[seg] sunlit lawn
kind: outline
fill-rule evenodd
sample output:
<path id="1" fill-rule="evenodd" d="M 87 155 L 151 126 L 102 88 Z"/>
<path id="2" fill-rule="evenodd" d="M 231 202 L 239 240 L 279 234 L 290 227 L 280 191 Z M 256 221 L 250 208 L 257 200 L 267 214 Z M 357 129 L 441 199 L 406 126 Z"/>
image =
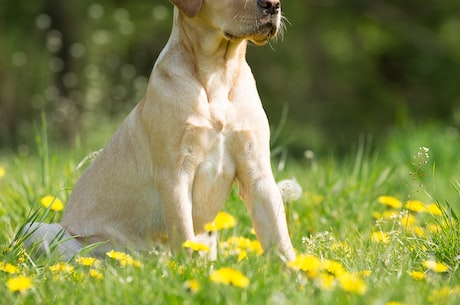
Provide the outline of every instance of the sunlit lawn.
<path id="1" fill-rule="evenodd" d="M 21 225 L 36 211 L 49 222 L 58 220 L 74 183 L 83 170 L 76 167 L 87 154 L 101 147 L 80 148 L 62 152 L 57 145 L 47 144 L 45 135 L 39 136 L 38 152 L 25 157 L 9 154 L 0 157 L 0 243 L 3 249 L 0 258 L 0 293 L 4 304 L 335 304 L 457 304 L 460 297 L 459 255 L 460 247 L 460 227 L 454 211 L 460 211 L 459 181 L 460 161 L 460 138 L 456 129 L 435 125 L 394 131 L 389 141 L 373 151 L 366 143 L 351 144 L 349 157 L 316 156 L 311 151 L 306 159 L 286 162 L 286 168 L 281 167 L 274 155 L 274 167 L 277 180 L 295 179 L 303 189 L 300 198 L 289 202 L 289 227 L 298 255 L 297 261 L 283 263 L 277 259 L 263 254 L 253 232 L 246 209 L 234 190 L 224 209 L 225 213 L 209 229 L 220 230 L 219 258 L 214 263 L 201 258 L 200 252 L 206 252 L 207 248 L 191 243 L 183 245 L 195 250 L 193 257 L 172 257 L 162 252 L 140 253 L 108 252 L 106 258 L 96 259 L 82 255 L 69 262 L 63 262 L 53 257 L 32 257 L 22 249 L 15 236 Z"/>

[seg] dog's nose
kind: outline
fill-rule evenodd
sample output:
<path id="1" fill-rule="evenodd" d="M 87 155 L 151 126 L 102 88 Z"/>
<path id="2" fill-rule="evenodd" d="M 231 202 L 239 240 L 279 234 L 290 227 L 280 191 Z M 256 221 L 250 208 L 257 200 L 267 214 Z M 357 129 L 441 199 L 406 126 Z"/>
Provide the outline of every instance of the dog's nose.
<path id="1" fill-rule="evenodd" d="M 264 13 L 274 15 L 279 13 L 280 11 L 280 1 L 278 0 L 258 0 L 257 3 L 259 7 Z"/>

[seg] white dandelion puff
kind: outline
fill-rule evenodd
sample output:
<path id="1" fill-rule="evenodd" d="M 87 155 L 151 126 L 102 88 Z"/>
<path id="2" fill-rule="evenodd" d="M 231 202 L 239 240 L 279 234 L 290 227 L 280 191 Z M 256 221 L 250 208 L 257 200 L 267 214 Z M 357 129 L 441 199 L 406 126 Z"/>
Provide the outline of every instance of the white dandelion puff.
<path id="1" fill-rule="evenodd" d="M 277 185 L 281 193 L 282 197 L 284 203 L 289 203 L 293 201 L 298 200 L 302 194 L 302 188 L 294 178 L 290 179 L 287 179 L 279 181 Z"/>

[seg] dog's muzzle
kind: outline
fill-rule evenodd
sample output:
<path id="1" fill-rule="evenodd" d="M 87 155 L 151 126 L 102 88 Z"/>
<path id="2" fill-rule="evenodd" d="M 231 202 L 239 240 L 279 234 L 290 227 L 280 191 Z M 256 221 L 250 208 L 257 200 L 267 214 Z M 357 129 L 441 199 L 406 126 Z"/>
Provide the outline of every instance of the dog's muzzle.
<path id="1" fill-rule="evenodd" d="M 280 1 L 278 0 L 258 0 L 257 3 L 257 4 L 259 8 L 264 14 L 265 15 L 276 15 L 280 13 Z"/>
<path id="2" fill-rule="evenodd" d="M 281 7 L 280 0 L 257 0 L 257 5 L 260 11 L 262 12 L 263 16 L 260 21 L 259 26 L 258 32 L 267 34 L 267 38 L 273 37 L 277 34 L 279 26 L 279 15 L 281 12 Z"/>

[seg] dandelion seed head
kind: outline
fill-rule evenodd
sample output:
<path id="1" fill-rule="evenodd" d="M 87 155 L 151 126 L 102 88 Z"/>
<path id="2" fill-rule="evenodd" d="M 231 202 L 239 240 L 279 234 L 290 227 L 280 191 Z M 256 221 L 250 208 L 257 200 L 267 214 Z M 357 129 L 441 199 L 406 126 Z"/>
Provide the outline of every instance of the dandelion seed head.
<path id="1" fill-rule="evenodd" d="M 302 194 L 302 189 L 301 187 L 295 179 L 284 179 L 286 180 L 281 180 L 277 185 L 281 193 L 283 200 L 284 203 L 288 203 L 299 199 Z"/>
<path id="2" fill-rule="evenodd" d="M 308 160 L 313 160 L 315 157 L 315 155 L 314 151 L 310 150 L 305 150 L 304 153 L 304 157 Z"/>

